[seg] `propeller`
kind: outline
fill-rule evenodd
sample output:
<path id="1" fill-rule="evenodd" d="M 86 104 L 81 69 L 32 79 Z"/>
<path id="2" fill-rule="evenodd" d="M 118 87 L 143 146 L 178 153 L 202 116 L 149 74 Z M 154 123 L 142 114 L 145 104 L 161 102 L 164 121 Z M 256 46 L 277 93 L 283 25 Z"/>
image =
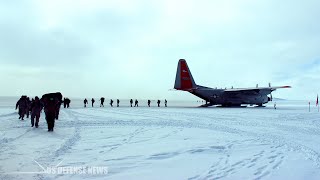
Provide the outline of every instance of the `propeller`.
<path id="1" fill-rule="evenodd" d="M 270 101 L 273 101 L 273 98 L 272 93 L 270 93 L 271 97 L 270 96 Z M 271 87 L 271 83 L 269 82 L 268 86 Z"/>

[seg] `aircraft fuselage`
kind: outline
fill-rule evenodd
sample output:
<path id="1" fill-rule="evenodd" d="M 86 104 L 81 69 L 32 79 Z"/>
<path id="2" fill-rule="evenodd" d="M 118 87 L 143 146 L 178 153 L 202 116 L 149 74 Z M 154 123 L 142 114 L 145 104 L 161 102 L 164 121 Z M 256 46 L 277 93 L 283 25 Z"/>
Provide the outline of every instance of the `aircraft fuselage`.
<path id="1" fill-rule="evenodd" d="M 225 92 L 225 89 L 216 89 L 199 87 L 199 88 L 189 91 L 192 94 L 206 101 L 211 105 L 233 106 L 239 106 L 243 104 L 250 105 L 257 105 L 261 106 L 263 104 L 268 103 L 269 100 L 272 100 L 267 96 L 272 92 L 269 90 L 257 90 L 254 94 L 250 93 L 244 93 L 238 94 L 240 93 L 235 93 Z"/>

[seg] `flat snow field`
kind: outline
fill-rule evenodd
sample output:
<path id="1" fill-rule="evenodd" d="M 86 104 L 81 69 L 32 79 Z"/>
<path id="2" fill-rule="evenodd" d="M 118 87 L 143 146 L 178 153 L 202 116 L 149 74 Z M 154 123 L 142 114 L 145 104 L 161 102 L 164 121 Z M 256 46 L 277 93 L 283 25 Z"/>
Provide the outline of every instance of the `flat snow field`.
<path id="1" fill-rule="evenodd" d="M 291 104 L 287 102 L 279 102 L 276 111 L 271 104 L 264 108 L 222 108 L 214 107 L 208 108 L 186 107 L 146 107 L 132 108 L 128 107 L 80 108 L 61 109 L 59 121 L 57 120 L 54 132 L 47 132 L 47 127 L 43 113 L 40 120 L 40 126 L 38 129 L 30 127 L 30 119 L 18 120 L 17 112 L 10 106 L 0 106 L 0 179 L 62 179 L 66 180 L 73 179 L 160 179 L 253 179 L 320 179 L 320 114 L 314 106 L 309 113 L 307 104 Z M 101 171 L 101 167 L 108 168 Z"/>

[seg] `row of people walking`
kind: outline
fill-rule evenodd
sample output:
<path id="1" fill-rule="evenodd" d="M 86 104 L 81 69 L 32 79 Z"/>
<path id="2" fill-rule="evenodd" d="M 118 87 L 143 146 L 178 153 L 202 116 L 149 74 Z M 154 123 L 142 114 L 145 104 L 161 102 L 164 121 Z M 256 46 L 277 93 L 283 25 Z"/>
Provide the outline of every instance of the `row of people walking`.
<path id="1" fill-rule="evenodd" d="M 48 127 L 48 131 L 53 131 L 55 120 L 58 120 L 59 116 L 60 107 L 63 102 L 65 108 L 69 108 L 71 100 L 67 98 L 62 99 L 62 94 L 58 92 L 56 93 L 52 93 L 44 94 L 41 99 L 36 95 L 34 99 L 30 100 L 30 98 L 26 96 L 21 96 L 17 103 L 15 108 L 16 110 L 19 108 L 18 112 L 19 114 L 19 119 L 24 120 L 25 114 L 28 119 L 31 112 L 31 126 L 38 128 L 39 124 L 39 121 L 42 110 L 44 110 L 45 114 L 45 118 L 47 122 Z M 104 107 L 105 98 L 103 96 L 100 100 L 100 107 Z M 138 107 L 140 102 L 136 99 L 134 103 L 134 107 Z M 84 101 L 84 108 L 88 104 L 88 100 L 86 98 Z M 117 107 L 119 107 L 120 103 L 120 99 L 116 99 Z M 95 102 L 94 98 L 91 98 L 92 108 Z M 133 107 L 133 99 L 130 99 L 130 106 Z M 151 100 L 148 100 L 147 103 L 150 108 L 151 105 Z M 160 106 L 161 100 L 156 101 L 159 108 Z M 110 106 L 113 107 L 113 101 L 111 98 L 110 102 Z M 164 103 L 165 107 L 167 107 L 167 101 L 165 98 Z"/>
<path id="2" fill-rule="evenodd" d="M 104 103 L 105 99 L 106 98 L 102 97 L 100 99 L 100 107 L 104 107 Z M 95 100 L 93 97 L 91 100 L 92 107 L 94 107 Z M 84 99 L 84 106 L 85 108 L 88 103 L 88 100 L 86 99 Z M 118 99 L 118 105 L 120 101 Z M 112 102 L 113 104 L 113 101 Z"/>
<path id="3" fill-rule="evenodd" d="M 100 107 L 104 107 L 104 103 L 105 99 L 103 96 L 101 99 L 100 97 Z M 136 99 L 134 103 L 134 107 L 138 107 L 139 105 L 139 101 Z M 85 98 L 83 102 L 84 103 L 84 107 L 87 107 L 88 102 L 89 101 Z M 91 102 L 92 107 L 94 107 L 95 99 L 93 98 L 92 97 Z M 111 99 L 109 104 L 112 108 L 113 106 L 114 101 Z M 120 101 L 118 98 L 116 101 L 117 105 L 115 106 L 119 107 L 120 103 Z M 148 107 L 151 107 L 151 100 L 149 100 L 147 101 Z M 130 99 L 130 106 L 133 107 L 133 99 Z M 159 100 L 157 100 L 157 104 L 159 108 L 160 107 L 161 101 Z M 164 103 L 165 107 L 167 107 L 167 101 L 165 98 Z"/>

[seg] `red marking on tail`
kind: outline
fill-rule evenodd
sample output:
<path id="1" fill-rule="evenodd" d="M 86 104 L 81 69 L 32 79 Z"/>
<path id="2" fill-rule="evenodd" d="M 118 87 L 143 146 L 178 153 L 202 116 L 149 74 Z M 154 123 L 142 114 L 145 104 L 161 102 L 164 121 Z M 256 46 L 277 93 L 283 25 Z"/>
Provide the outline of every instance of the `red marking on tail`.
<path id="1" fill-rule="evenodd" d="M 189 89 L 193 88 L 192 82 L 191 79 L 190 73 L 188 69 L 188 67 L 186 63 L 186 61 L 182 61 L 180 65 L 181 70 L 180 74 L 181 82 L 181 89 Z"/>

